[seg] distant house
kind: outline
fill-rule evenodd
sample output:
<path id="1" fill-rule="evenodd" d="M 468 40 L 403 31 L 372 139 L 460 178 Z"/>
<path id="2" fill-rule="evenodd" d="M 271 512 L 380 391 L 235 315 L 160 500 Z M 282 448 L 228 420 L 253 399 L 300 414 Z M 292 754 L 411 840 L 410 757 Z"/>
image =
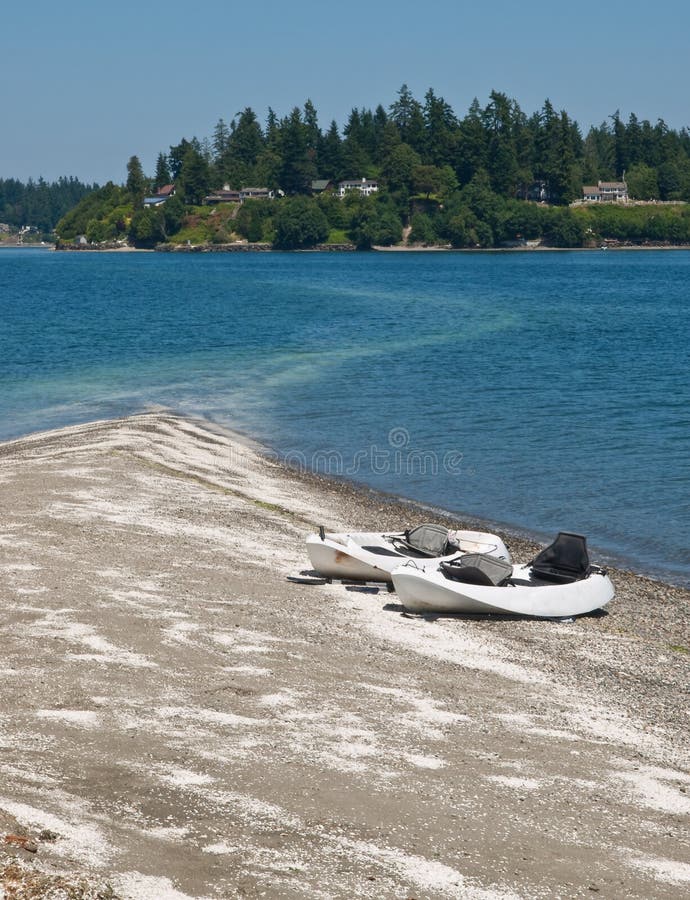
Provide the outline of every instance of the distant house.
<path id="1" fill-rule="evenodd" d="M 175 192 L 175 186 L 172 184 L 168 184 L 158 189 L 156 193 L 144 199 L 144 206 L 149 207 L 154 207 L 159 206 L 166 202 Z"/>
<path id="2" fill-rule="evenodd" d="M 252 199 L 274 199 L 274 192 L 264 187 L 245 187 L 240 190 L 240 196 L 241 200 Z"/>
<path id="3" fill-rule="evenodd" d="M 10 225 L 5 223 L 0 223 L 0 233 L 2 233 L 9 234 L 11 229 L 10 230 Z"/>
<path id="4" fill-rule="evenodd" d="M 549 195 L 547 185 L 545 181 L 535 181 L 527 186 L 524 193 L 524 199 L 536 202 L 547 202 L 549 199 Z"/>
<path id="5" fill-rule="evenodd" d="M 74 239 L 74 244 L 81 246 L 85 246 L 89 243 L 87 238 L 85 234 L 79 234 Z"/>
<path id="6" fill-rule="evenodd" d="M 344 197 L 348 191 L 358 191 L 365 196 L 369 196 L 378 191 L 378 181 L 362 178 L 360 179 L 354 179 L 344 180 L 339 182 L 337 192 L 339 197 Z"/>
<path id="7" fill-rule="evenodd" d="M 316 179 L 311 182 L 311 190 L 312 194 L 319 194 L 333 189 L 333 182 L 328 179 Z"/>
<path id="8" fill-rule="evenodd" d="M 250 199 L 274 199 L 274 192 L 264 187 L 246 187 L 239 190 L 230 189 L 229 185 L 225 184 L 223 188 L 213 192 L 205 197 L 203 201 L 205 205 L 216 205 L 224 203 L 241 203 L 245 200 Z"/>
<path id="9" fill-rule="evenodd" d="M 241 202 L 240 192 L 237 190 L 231 190 L 226 184 L 223 188 L 213 192 L 205 197 L 202 202 L 206 205 L 216 205 L 224 203 L 237 203 Z"/>
<path id="10" fill-rule="evenodd" d="M 583 186 L 582 192 L 583 196 L 582 199 L 586 202 L 627 202 L 628 198 L 627 184 L 625 181 L 617 182 L 605 182 L 599 181 L 596 186 Z"/>

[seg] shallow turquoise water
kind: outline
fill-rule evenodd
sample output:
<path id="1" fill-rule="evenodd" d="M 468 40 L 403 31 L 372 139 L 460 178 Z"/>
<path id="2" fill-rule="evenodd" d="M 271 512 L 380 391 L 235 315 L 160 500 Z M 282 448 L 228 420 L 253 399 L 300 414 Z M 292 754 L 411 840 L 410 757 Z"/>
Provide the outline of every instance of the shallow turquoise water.
<path id="1" fill-rule="evenodd" d="M 548 536 L 560 529 L 582 531 L 601 554 L 683 583 L 690 583 L 690 326 L 690 252 L 451 254 L 73 254 L 4 250 L 0 252 L 0 438 L 160 405 L 208 416 L 252 434 L 298 464 L 362 481 L 418 500 Z"/>

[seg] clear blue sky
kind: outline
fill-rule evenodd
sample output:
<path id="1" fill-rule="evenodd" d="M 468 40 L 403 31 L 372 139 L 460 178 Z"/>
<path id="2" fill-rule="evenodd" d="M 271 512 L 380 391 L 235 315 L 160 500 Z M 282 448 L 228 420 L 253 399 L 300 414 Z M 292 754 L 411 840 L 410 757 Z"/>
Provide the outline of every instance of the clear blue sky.
<path id="1" fill-rule="evenodd" d="M 138 154 L 147 173 L 152 174 L 157 154 L 183 138 L 210 136 L 219 117 L 229 122 L 244 106 L 252 106 L 263 123 L 270 105 L 280 117 L 310 97 L 325 129 L 333 118 L 342 126 L 352 107 L 389 106 L 404 82 L 420 101 L 430 86 L 462 117 L 475 95 L 484 106 L 492 88 L 509 94 L 529 114 L 540 108 L 547 97 L 579 122 L 584 132 L 619 109 L 625 120 L 632 111 L 641 119 L 664 119 L 673 129 L 690 125 L 690 4 L 685 0 L 663 0 L 643 6 L 624 0 L 576 3 L 443 0 L 360 2 L 334 5 L 314 0 L 225 0 L 166 0 L 120 0 L 116 3 L 57 3 L 53 0 L 3 3 L 0 12 L 0 178 L 76 176 L 85 181 L 124 181 L 128 157 Z"/>

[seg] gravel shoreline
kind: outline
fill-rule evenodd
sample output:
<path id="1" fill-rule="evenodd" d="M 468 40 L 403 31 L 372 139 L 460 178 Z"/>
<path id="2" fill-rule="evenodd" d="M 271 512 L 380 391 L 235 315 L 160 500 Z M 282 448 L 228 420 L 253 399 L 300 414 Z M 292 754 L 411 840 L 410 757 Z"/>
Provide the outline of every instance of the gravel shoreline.
<path id="1" fill-rule="evenodd" d="M 162 412 L 68 428 L 0 445 L 0 557 L 5 615 L 0 630 L 0 673 L 7 687 L 0 697 L 0 887 L 31 899 L 68 884 L 76 897 L 177 900 L 226 897 L 500 898 L 577 897 L 676 898 L 690 886 L 688 700 L 690 677 L 690 591 L 610 568 L 617 595 L 606 611 L 568 623 L 493 616 L 409 616 L 394 595 L 375 589 L 291 584 L 286 576 L 309 566 L 303 538 L 317 527 L 386 530 L 430 519 L 418 506 L 350 484 L 293 471 L 238 436 L 207 423 Z M 515 559 L 531 558 L 538 545 L 503 533 Z"/>

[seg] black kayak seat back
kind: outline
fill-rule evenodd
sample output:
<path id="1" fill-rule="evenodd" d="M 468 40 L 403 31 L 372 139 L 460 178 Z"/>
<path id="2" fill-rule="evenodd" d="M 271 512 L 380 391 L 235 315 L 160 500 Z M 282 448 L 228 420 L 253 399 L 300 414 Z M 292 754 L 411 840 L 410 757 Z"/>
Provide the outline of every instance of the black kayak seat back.
<path id="1" fill-rule="evenodd" d="M 513 568 L 511 564 L 488 554 L 470 553 L 441 563 L 440 568 L 446 577 L 463 583 L 487 586 L 504 586 L 511 577 Z"/>
<path id="2" fill-rule="evenodd" d="M 405 531 L 403 543 L 420 553 L 429 557 L 444 556 L 453 551 L 453 546 L 449 542 L 449 529 L 443 526 L 434 524 L 423 524 Z"/>
<path id="3" fill-rule="evenodd" d="M 532 575 L 537 579 L 561 583 L 566 583 L 581 580 L 589 576 L 591 569 L 585 536 L 566 532 L 559 532 L 555 540 L 535 557 L 531 563 Z"/>

